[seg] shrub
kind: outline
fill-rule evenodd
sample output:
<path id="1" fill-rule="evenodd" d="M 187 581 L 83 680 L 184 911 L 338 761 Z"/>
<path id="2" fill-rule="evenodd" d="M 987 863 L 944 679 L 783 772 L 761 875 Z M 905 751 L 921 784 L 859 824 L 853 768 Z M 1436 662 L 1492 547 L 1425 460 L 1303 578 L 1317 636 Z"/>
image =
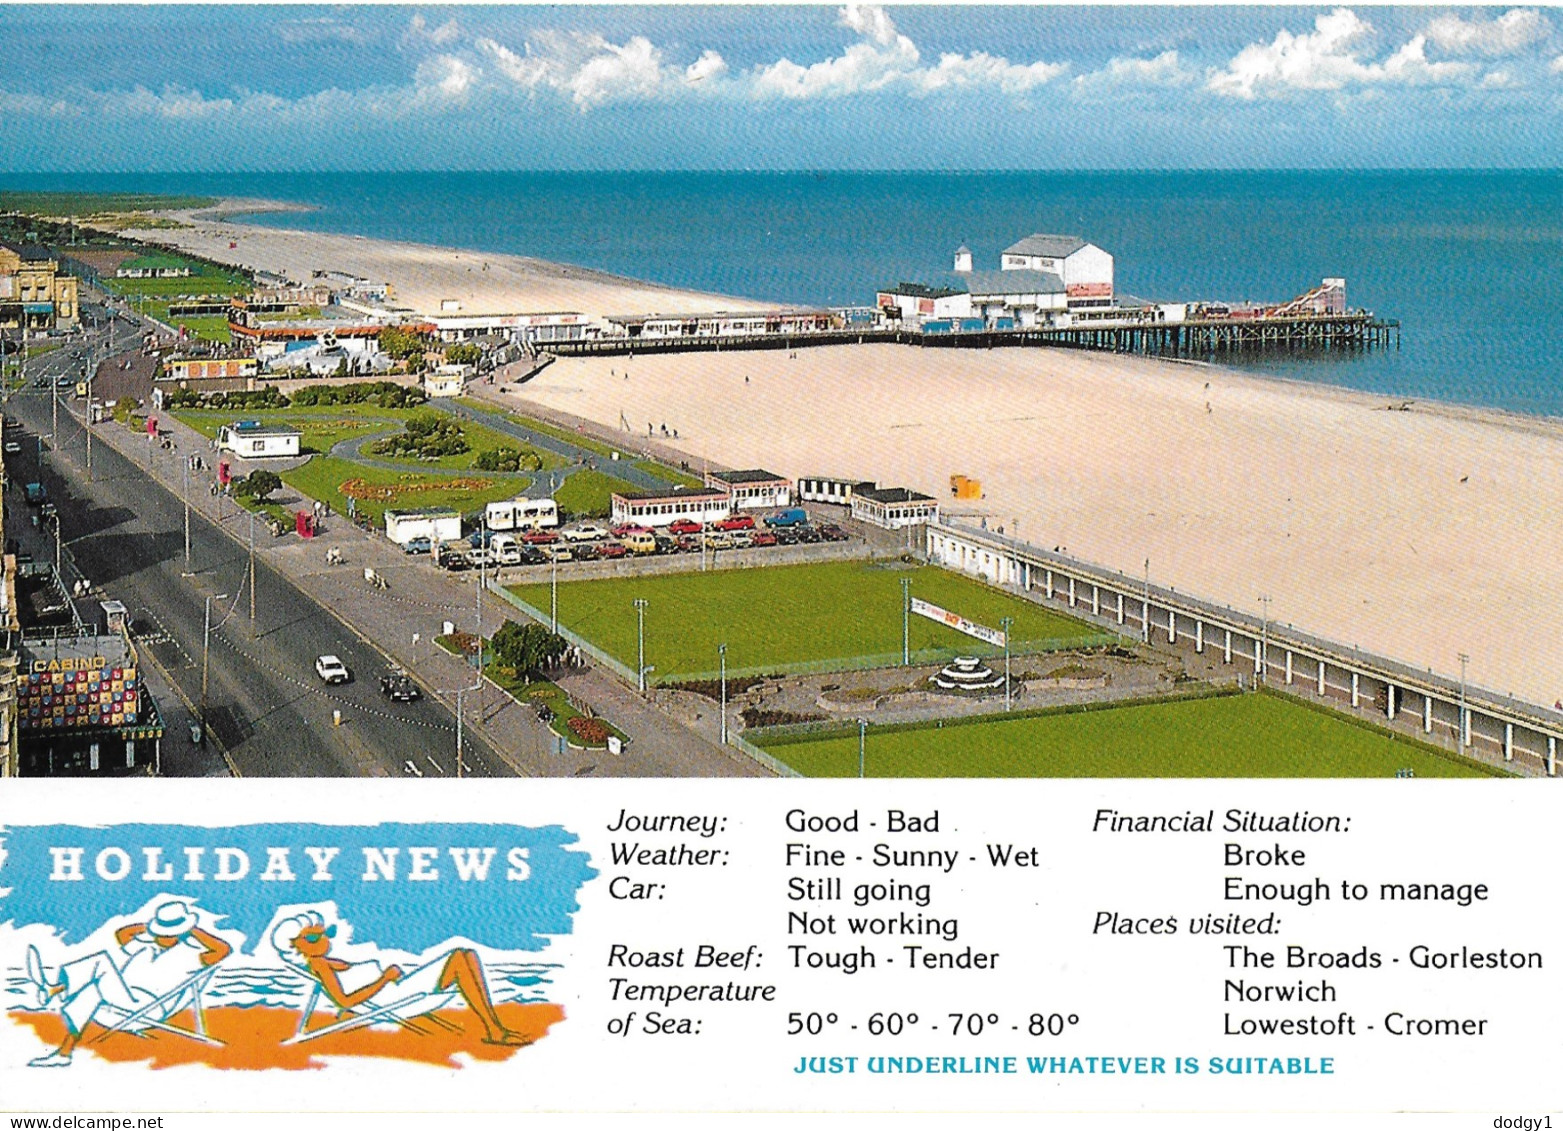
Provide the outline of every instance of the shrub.
<path id="1" fill-rule="evenodd" d="M 594 746 L 605 745 L 610 734 L 609 727 L 598 719 L 581 716 L 569 718 L 567 726 L 585 745 Z"/>

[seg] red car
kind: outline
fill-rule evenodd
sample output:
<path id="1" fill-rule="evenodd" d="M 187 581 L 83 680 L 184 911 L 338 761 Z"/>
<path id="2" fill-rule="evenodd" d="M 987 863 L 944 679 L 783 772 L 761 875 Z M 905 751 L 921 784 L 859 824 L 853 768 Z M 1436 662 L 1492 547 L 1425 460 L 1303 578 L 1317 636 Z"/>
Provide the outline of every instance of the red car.
<path id="1" fill-rule="evenodd" d="M 686 535 L 700 533 L 703 528 L 701 523 L 685 518 L 675 520 L 669 524 L 668 529 L 669 533 L 675 535 Z"/>
<path id="2" fill-rule="evenodd" d="M 677 538 L 676 547 L 678 552 L 690 553 L 699 552 L 702 547 L 699 539 L 692 535 L 684 535 Z"/>
<path id="3" fill-rule="evenodd" d="M 620 524 L 611 527 L 611 534 L 616 538 L 621 538 L 631 533 L 650 532 L 648 527 L 636 524 Z"/>
<path id="4" fill-rule="evenodd" d="M 714 524 L 712 529 L 720 531 L 729 532 L 743 530 L 751 530 L 755 528 L 755 519 L 749 515 L 735 515 Z"/>
<path id="5" fill-rule="evenodd" d="M 532 545 L 543 545 L 557 543 L 558 535 L 552 531 L 534 530 L 524 534 L 522 539 L 524 543 Z"/>
<path id="6" fill-rule="evenodd" d="M 599 550 L 600 556 L 605 559 L 616 559 L 625 557 L 628 553 L 627 548 L 620 543 L 614 542 L 610 542 L 601 546 Z"/>
<path id="7" fill-rule="evenodd" d="M 777 544 L 778 540 L 776 534 L 766 531 L 754 533 L 750 545 L 754 547 L 773 546 Z"/>

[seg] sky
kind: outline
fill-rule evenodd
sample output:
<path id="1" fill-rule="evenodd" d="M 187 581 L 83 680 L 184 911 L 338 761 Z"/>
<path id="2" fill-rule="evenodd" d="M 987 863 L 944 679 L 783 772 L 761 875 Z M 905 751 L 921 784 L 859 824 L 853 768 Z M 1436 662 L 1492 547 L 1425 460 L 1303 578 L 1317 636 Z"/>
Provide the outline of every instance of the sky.
<path id="1" fill-rule="evenodd" d="M 616 6 L 0 5 L 0 173 L 379 170 L 917 170 L 1275 168 L 1553 168 L 1563 150 L 1563 11 L 1535 8 L 1349 7 Z"/>

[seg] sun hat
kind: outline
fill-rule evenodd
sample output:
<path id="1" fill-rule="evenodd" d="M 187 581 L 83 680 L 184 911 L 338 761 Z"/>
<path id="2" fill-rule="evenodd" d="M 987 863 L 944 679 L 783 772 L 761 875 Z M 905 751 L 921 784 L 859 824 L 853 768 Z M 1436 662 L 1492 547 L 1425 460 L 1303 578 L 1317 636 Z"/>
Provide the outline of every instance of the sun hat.
<path id="1" fill-rule="evenodd" d="M 147 925 L 147 932 L 153 936 L 177 938 L 186 934 L 197 925 L 197 917 L 184 901 L 172 900 L 159 905 Z"/>

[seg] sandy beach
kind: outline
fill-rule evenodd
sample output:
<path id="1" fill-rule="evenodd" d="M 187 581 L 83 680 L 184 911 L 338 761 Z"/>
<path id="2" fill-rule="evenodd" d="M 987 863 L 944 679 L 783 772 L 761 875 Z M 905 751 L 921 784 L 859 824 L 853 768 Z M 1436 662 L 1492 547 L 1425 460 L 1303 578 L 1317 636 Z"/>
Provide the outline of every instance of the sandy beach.
<path id="1" fill-rule="evenodd" d="M 226 217 L 238 213 L 309 211 L 278 202 L 229 200 L 214 208 L 160 213 L 186 227 L 123 231 L 127 237 L 170 246 L 218 262 L 260 270 L 307 283 L 316 271 L 340 271 L 393 286 L 393 304 L 426 315 L 459 315 L 578 312 L 594 318 L 635 313 L 697 313 L 769 309 L 768 305 L 737 298 L 691 292 L 533 258 L 238 223 Z"/>
<path id="2" fill-rule="evenodd" d="M 1139 577 L 1148 558 L 1153 582 L 1258 615 L 1268 594 L 1272 620 L 1454 677 L 1466 652 L 1471 684 L 1548 705 L 1563 695 L 1563 606 L 1551 597 L 1563 584 L 1563 530 L 1549 520 L 1563 512 L 1563 422 L 1425 401 L 1396 412 L 1385 397 L 1252 376 L 1216 366 L 1064 350 L 958 351 L 875 345 L 781 351 L 559 360 L 524 388 L 521 398 L 613 428 L 667 425 L 690 456 L 736 467 L 763 466 L 790 475 L 841 475 L 912 487 L 944 499 L 957 472 L 982 480 L 987 497 L 959 508 L 1034 543 Z M 212 258 L 305 278 L 326 268 L 392 282 L 401 304 L 428 311 L 455 296 L 464 313 L 574 311 L 590 314 L 758 308 L 741 300 L 674 290 L 535 259 L 243 225 L 217 211 L 169 214 L 192 226 L 144 234 Z"/>
<path id="3" fill-rule="evenodd" d="M 1549 705 L 1563 692 L 1563 607 L 1552 598 L 1563 581 L 1563 532 L 1549 520 L 1563 512 L 1563 423 L 1424 403 L 1393 412 L 1382 397 L 1254 377 L 1212 366 L 1061 350 L 957 351 L 874 345 L 783 352 L 648 356 L 625 359 L 563 359 L 524 387 L 524 399 L 612 426 L 666 423 L 692 455 L 736 467 L 763 466 L 788 475 L 842 475 L 908 486 L 947 500 L 951 473 L 979 477 L 987 495 L 979 504 L 952 506 L 1018 532 L 1022 539 L 1139 577 L 1149 557 L 1152 581 L 1259 615 L 1266 594 L 1273 620 L 1449 675 L 1459 675 L 1458 653 L 1470 654 L 1470 683 Z"/>

